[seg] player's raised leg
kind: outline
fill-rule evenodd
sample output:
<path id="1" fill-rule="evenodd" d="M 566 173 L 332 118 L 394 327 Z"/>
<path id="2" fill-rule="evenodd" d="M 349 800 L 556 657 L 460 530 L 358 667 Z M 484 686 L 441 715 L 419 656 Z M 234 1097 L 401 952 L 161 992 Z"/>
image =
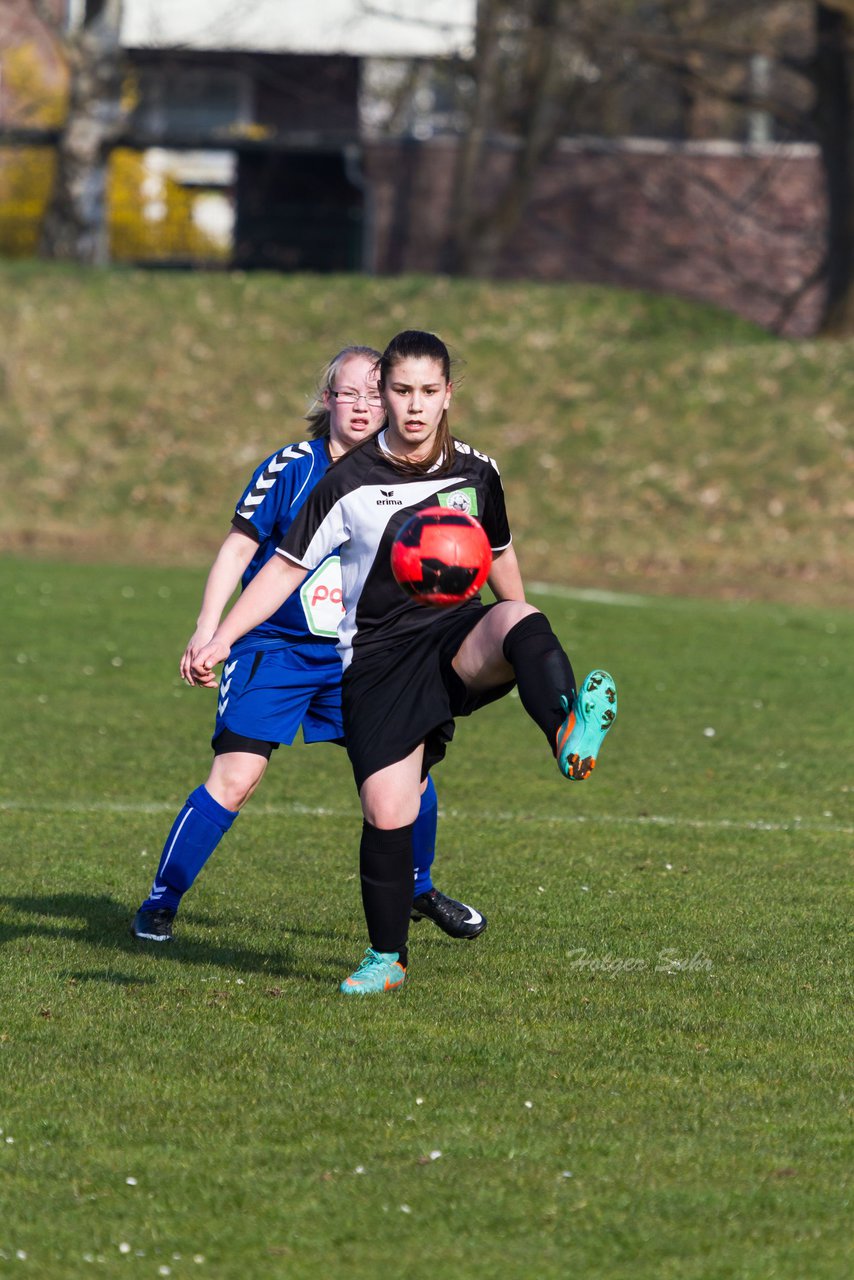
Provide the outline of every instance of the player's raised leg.
<path id="1" fill-rule="evenodd" d="M 606 671 L 594 671 L 586 678 L 578 695 L 572 665 L 544 614 L 518 602 L 502 602 L 489 612 L 464 640 L 454 661 L 455 669 L 471 690 L 478 691 L 509 677 L 516 679 L 520 700 L 531 718 L 541 727 L 562 774 L 570 780 L 585 780 L 593 770 L 604 738 L 616 718 L 617 701 L 614 681 Z"/>

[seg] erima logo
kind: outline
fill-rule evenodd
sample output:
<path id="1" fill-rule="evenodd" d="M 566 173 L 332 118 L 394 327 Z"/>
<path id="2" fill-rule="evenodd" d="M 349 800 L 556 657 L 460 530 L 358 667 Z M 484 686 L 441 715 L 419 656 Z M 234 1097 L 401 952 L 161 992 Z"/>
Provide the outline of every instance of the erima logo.
<path id="1" fill-rule="evenodd" d="M 394 490 L 384 490 L 380 489 L 381 497 L 376 500 L 376 505 L 389 505 L 402 506 L 403 504 L 402 500 L 399 500 L 394 497 Z"/>

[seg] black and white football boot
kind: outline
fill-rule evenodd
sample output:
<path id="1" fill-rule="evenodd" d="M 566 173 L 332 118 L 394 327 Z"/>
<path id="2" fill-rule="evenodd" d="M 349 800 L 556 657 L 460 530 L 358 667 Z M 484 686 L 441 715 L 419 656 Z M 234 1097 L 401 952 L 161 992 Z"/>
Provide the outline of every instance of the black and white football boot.
<path id="1" fill-rule="evenodd" d="M 411 911 L 411 921 L 417 922 L 426 917 L 433 921 L 439 928 L 452 938 L 463 939 L 473 939 L 480 935 L 487 927 L 487 919 L 473 907 L 453 899 L 432 888 L 431 890 L 414 898 Z"/>
<path id="2" fill-rule="evenodd" d="M 165 907 L 152 910 L 142 910 L 138 911 L 132 923 L 130 931 L 133 937 L 143 941 L 158 943 L 169 942 L 173 940 L 172 925 L 176 912 Z"/>

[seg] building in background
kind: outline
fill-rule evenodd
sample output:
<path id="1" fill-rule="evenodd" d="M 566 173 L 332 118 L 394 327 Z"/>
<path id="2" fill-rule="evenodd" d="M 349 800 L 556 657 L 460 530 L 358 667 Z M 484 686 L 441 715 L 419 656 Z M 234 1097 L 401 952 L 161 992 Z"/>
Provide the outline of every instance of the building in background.
<path id="1" fill-rule="evenodd" d="M 110 154 L 107 253 L 112 260 L 173 266 L 222 265 L 290 271 L 436 272 L 455 268 L 448 247 L 459 218 L 459 164 L 472 114 L 476 0 L 181 0 L 124 0 L 121 36 L 126 65 L 122 132 Z M 563 67 L 561 129 L 531 178 L 518 224 L 493 253 L 489 275 L 550 280 L 586 280 L 675 292 L 713 301 L 787 333 L 811 332 L 820 311 L 820 267 L 826 216 L 817 148 L 798 135 L 779 141 L 769 112 L 743 102 L 745 86 L 760 99 L 774 73 L 765 55 L 745 55 L 742 67 L 729 66 L 733 95 L 702 91 L 703 78 L 671 81 L 614 50 L 599 59 L 580 47 Z M 5 0 L 0 12 L 0 126 L 16 150 L 0 147 L 0 252 L 32 252 L 50 181 L 50 139 L 62 117 L 65 84 L 61 60 L 34 14 L 33 0 Z M 508 99 L 505 123 L 489 133 L 476 186 L 481 222 L 500 206 L 524 141 L 513 130 L 516 104 Z M 106 0 L 44 0 L 70 30 Z M 800 8 L 780 0 L 769 7 L 785 41 Z"/>
<path id="2" fill-rule="evenodd" d="M 362 167 L 366 121 L 384 119 L 383 82 L 388 82 L 387 100 L 399 85 L 400 69 L 460 55 L 471 49 L 475 0 L 432 0 L 427 8 L 414 0 L 314 0 L 124 0 L 121 34 L 127 67 L 124 101 L 126 124 L 112 155 L 109 188 L 109 256 L 115 260 L 183 265 L 215 262 L 287 270 L 370 270 L 376 257 L 371 218 L 371 192 Z M 63 112 L 66 78 L 57 49 L 30 0 L 6 0 L 0 23 L 0 128 L 15 130 L 16 151 L 0 174 L 0 252 L 33 252 L 36 223 L 50 186 L 49 145 Z M 94 0 L 48 0 L 59 23 L 73 32 Z M 410 114 L 431 107 L 423 89 L 409 107 Z"/>
<path id="3" fill-rule="evenodd" d="M 370 88 L 378 66 L 408 65 L 413 58 L 430 63 L 471 48 L 475 0 L 435 0 L 428 6 L 409 0 L 324 0 L 308 5 L 299 0 L 256 0 L 251 4 L 220 0 L 128 0 L 122 32 L 132 77 L 133 108 L 127 131 L 146 168 L 147 220 L 166 219 L 162 188 L 169 183 L 194 192 L 192 219 L 215 254 L 239 266 L 322 271 L 371 269 L 375 259 L 371 193 L 364 171 L 362 146 L 366 119 L 379 110 Z"/>

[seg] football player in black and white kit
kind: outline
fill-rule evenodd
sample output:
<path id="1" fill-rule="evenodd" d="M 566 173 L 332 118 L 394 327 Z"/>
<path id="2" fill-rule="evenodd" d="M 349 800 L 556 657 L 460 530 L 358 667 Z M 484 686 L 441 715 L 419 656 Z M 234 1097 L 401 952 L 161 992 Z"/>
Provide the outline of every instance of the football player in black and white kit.
<path id="1" fill-rule="evenodd" d="M 590 673 L 577 691 L 571 664 L 545 616 L 527 603 L 512 543 L 499 472 L 493 460 L 450 436 L 447 413 L 452 390 L 448 349 L 435 334 L 408 330 L 393 338 L 379 362 L 379 385 L 387 418 L 379 433 L 337 462 L 313 491 L 271 560 L 256 577 L 193 663 L 198 682 L 215 684 L 214 666 L 228 658 L 232 644 L 284 602 L 331 549 L 340 547 L 345 617 L 339 626 L 345 736 L 364 815 L 360 854 L 362 894 L 370 943 L 360 967 L 340 985 L 345 994 L 368 994 L 396 989 L 405 981 L 411 897 L 412 832 L 429 769 L 444 756 L 456 719 L 504 695 L 516 684 L 522 704 L 544 733 L 563 776 L 579 782 L 591 774 L 604 737 L 616 717 L 616 690 L 610 674 L 599 669 Z M 416 510 L 440 504 L 466 508 L 482 523 L 494 553 L 488 581 L 497 602 L 485 606 L 478 597 L 442 611 L 425 607 L 404 593 L 392 578 L 389 553 L 396 533 Z"/>
<path id="2" fill-rule="evenodd" d="M 170 942 L 180 903 L 262 779 L 274 748 L 292 742 L 301 729 L 305 743 L 342 741 L 341 662 L 335 646 L 342 599 L 339 557 L 332 549 L 302 589 L 240 641 L 222 675 L 212 745 L 215 757 L 207 781 L 191 792 L 168 833 L 153 883 L 132 922 L 131 933 L 145 944 Z M 377 386 L 378 350 L 353 345 L 340 351 L 325 367 L 308 419 L 310 440 L 283 447 L 257 467 L 235 510 L 231 528 L 208 575 L 197 625 L 180 663 L 181 676 L 191 684 L 194 654 L 210 639 L 238 583 L 247 586 L 272 556 L 302 505 L 333 461 L 374 433 L 382 423 L 382 405 Z M 413 841 L 413 919 L 429 918 L 453 938 L 476 938 L 486 927 L 486 919 L 475 909 L 439 892 L 431 882 L 439 804 L 431 780 L 423 793 Z"/>

